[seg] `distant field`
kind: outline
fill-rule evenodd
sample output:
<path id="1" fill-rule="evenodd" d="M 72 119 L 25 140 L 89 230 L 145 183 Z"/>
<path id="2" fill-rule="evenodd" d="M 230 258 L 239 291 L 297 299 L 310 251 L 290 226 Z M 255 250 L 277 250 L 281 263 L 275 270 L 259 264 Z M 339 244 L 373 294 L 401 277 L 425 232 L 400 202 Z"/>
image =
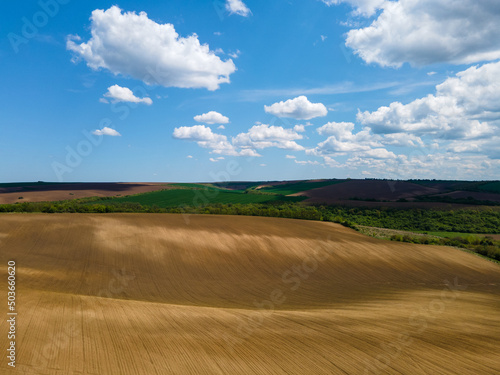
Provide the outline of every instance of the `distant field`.
<path id="1" fill-rule="evenodd" d="M 167 188 L 165 184 L 155 183 L 63 183 L 33 182 L 31 183 L 10 183 L 0 184 L 0 204 L 9 204 L 27 202 L 58 201 L 73 199 L 95 197 L 106 197 L 120 195 L 128 195 L 159 190 Z"/>
<path id="2" fill-rule="evenodd" d="M 0 373 L 32 375 L 151 375 L 155 374 L 272 375 L 337 375 L 353 374 L 464 375 L 497 374 L 500 367 L 500 266 L 468 253 L 444 246 L 428 246 L 378 240 L 332 223 L 259 217 L 191 215 L 188 223 L 182 215 L 162 214 L 6 214 L 0 219 L 0 276 L 6 301 L 8 259 L 16 259 L 19 285 L 17 339 L 18 356 L 15 370 L 7 370 L 7 355 L 0 356 Z M 7 324 L 0 324 L 0 352 L 7 353 Z"/>
<path id="3" fill-rule="evenodd" d="M 496 193 L 500 193 L 500 181 L 494 181 L 496 182 L 491 182 L 484 184 L 480 185 L 478 188 L 479 190 L 484 191 Z"/>
<path id="4" fill-rule="evenodd" d="M 97 203 L 112 204 L 113 202 L 120 203 L 129 202 L 138 203 L 144 206 L 150 206 L 155 205 L 163 208 L 187 205 L 188 206 L 198 206 L 207 204 L 222 203 L 226 204 L 229 203 L 237 204 L 262 203 L 277 201 L 298 202 L 304 199 L 304 197 L 286 197 L 278 195 L 269 195 L 245 194 L 239 191 L 230 191 L 212 188 L 198 190 L 186 189 L 172 189 L 140 194 L 133 196 L 113 198 L 112 200 L 89 202 L 92 203 Z"/>
<path id="5" fill-rule="evenodd" d="M 345 180 L 328 179 L 326 180 L 267 181 L 241 181 L 205 183 L 54 183 L 50 182 L 10 183 L 0 184 L 0 204 L 12 204 L 26 202 L 37 202 L 71 200 L 80 198 L 125 196 L 167 189 L 183 190 L 196 189 L 206 189 L 209 185 L 211 190 L 231 191 L 241 193 L 248 189 L 252 195 L 255 192 L 285 196 L 290 195 L 300 195 L 305 204 L 336 205 L 355 207 L 377 207 L 439 209 L 456 209 L 468 207 L 500 205 L 500 181 L 487 182 L 479 181 L 460 181 L 412 180 L 408 181 L 390 180 L 359 180 L 355 179 Z M 235 203 L 252 203 L 267 202 L 274 199 L 252 198 L 242 199 L 216 200 L 212 203 L 222 202 Z M 190 198 L 184 199 L 177 204 L 189 204 Z"/>
<path id="6" fill-rule="evenodd" d="M 274 186 L 266 187 L 259 189 L 260 191 L 271 192 L 277 194 L 288 195 L 297 193 L 326 186 L 335 185 L 346 181 L 344 180 L 328 180 L 326 181 L 320 181 L 314 182 L 304 181 L 286 184 L 282 184 Z"/>

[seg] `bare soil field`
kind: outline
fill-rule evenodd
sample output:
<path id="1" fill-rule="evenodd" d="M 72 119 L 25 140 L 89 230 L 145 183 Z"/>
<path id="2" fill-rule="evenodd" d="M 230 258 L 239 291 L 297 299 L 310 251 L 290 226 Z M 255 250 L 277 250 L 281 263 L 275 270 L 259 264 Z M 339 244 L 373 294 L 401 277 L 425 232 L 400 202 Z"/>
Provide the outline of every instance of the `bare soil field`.
<path id="1" fill-rule="evenodd" d="M 487 201 L 500 202 L 500 194 L 491 193 L 483 192 L 459 191 L 455 191 L 449 193 L 437 194 L 434 196 L 439 197 L 450 197 L 456 199 L 461 199 L 459 198 L 466 199 L 472 197 L 473 199 Z"/>
<path id="2" fill-rule="evenodd" d="M 419 195 L 438 194 L 439 190 L 412 183 L 399 181 L 352 180 L 341 183 L 318 188 L 307 191 L 301 194 L 310 198 L 305 202 L 330 203 L 334 203 L 347 200 L 351 198 L 384 200 L 391 201 L 395 201 L 399 199 L 410 199 Z"/>
<path id="3" fill-rule="evenodd" d="M 16 187 L 0 187 L 0 204 L 10 204 L 18 202 L 31 202 L 54 201 L 90 197 L 104 197 L 120 195 L 129 195 L 155 191 L 168 188 L 164 184 L 156 183 L 70 183 L 64 184 L 50 184 Z"/>
<path id="4" fill-rule="evenodd" d="M 8 369 L 6 356 L 0 357 L 0 373 L 25 374 L 415 374 L 499 374 L 500 363 L 500 266 L 470 254 L 446 247 L 416 245 L 379 240 L 332 223 L 272 218 L 154 214 L 2 214 L 0 220 L 0 295 L 6 298 L 7 260 L 16 260 L 18 325 L 16 370 Z M 0 352 L 7 353 L 7 323 L 2 319 L 0 329 Z"/>

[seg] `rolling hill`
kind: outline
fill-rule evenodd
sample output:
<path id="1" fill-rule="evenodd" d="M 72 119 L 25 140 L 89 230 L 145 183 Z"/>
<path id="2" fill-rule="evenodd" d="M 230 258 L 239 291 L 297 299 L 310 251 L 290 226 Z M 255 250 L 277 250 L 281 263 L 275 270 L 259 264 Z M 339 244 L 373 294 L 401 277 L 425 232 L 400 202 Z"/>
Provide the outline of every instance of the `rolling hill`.
<path id="1" fill-rule="evenodd" d="M 9 251 L 0 251 L 0 279 L 6 280 L 7 260 L 16 259 L 18 284 L 18 365 L 12 373 L 35 374 L 416 374 L 496 374 L 500 366 L 500 270 L 499 265 L 453 248 L 396 243 L 374 239 L 332 223 L 270 218 L 221 216 L 152 214 L 3 214 L 0 221 L 0 247 Z M 1 324 L 0 336 L 6 336 L 7 325 Z M 0 366 L 6 369 L 6 357 L 1 356 Z M 6 352 L 6 340 L 1 340 L 0 350 Z"/>

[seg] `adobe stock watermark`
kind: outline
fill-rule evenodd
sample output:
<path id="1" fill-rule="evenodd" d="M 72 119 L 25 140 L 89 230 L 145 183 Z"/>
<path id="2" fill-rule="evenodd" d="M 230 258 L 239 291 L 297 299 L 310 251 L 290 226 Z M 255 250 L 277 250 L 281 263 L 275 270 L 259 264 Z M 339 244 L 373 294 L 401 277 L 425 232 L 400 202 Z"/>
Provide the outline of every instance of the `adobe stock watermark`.
<path id="1" fill-rule="evenodd" d="M 48 24 L 50 19 L 56 17 L 60 10 L 60 6 L 68 4 L 70 0 L 41 0 L 37 2 L 40 10 L 36 11 L 30 18 L 24 17 L 21 18 L 22 24 L 20 34 L 10 32 L 7 37 L 15 53 L 18 53 L 20 46 L 27 43 L 38 35 L 39 31 Z"/>
<path id="2" fill-rule="evenodd" d="M 296 292 L 305 281 L 318 270 L 320 264 L 328 259 L 332 253 L 339 248 L 332 243 L 327 246 L 317 246 L 312 253 L 303 258 L 301 262 L 296 264 L 285 271 L 281 275 L 281 282 L 284 286 L 273 289 L 269 294 L 267 299 L 258 300 L 254 300 L 253 304 L 257 309 L 244 320 L 240 319 L 234 335 L 229 336 L 224 333 L 222 337 L 227 345 L 230 352 L 234 352 L 235 346 L 242 344 L 260 328 L 264 323 L 265 319 L 272 315 L 278 307 L 282 305 L 288 298 L 287 293 Z M 332 240 L 329 234 L 327 241 Z"/>
<path id="3" fill-rule="evenodd" d="M 226 11 L 227 13 L 226 6 L 226 1 L 224 0 L 214 0 L 213 3 L 213 7 L 218 16 L 220 21 L 223 21 L 226 16 Z"/>
<path id="4" fill-rule="evenodd" d="M 137 277 L 133 274 L 127 274 L 126 269 L 122 268 L 119 272 L 115 270 L 111 270 L 114 277 L 108 282 L 107 288 L 100 290 L 97 295 L 98 297 L 111 298 L 124 292 L 128 285 L 130 281 L 134 280 Z"/>
<path id="5" fill-rule="evenodd" d="M 428 329 L 429 325 L 433 321 L 446 310 L 446 306 L 457 299 L 461 291 L 467 290 L 467 285 L 460 285 L 456 276 L 452 284 L 449 280 L 445 280 L 446 287 L 440 292 L 440 297 L 434 299 L 426 306 L 421 306 L 418 311 L 414 311 L 409 318 L 409 324 L 412 329 L 403 332 L 399 334 L 397 340 L 389 343 L 382 343 L 380 346 L 384 353 L 377 355 L 371 362 L 365 361 L 365 375 L 374 374 L 384 374 L 393 361 L 400 357 L 404 350 L 414 342 L 412 336 L 423 333 Z"/>
<path id="6" fill-rule="evenodd" d="M 50 340 L 44 345 L 39 350 L 35 356 L 33 364 L 35 368 L 47 370 L 51 361 L 55 359 L 59 356 L 63 356 L 69 349 L 72 340 L 78 337 L 81 337 L 82 332 L 78 324 L 74 322 L 66 323 L 60 332 L 50 335 Z"/>

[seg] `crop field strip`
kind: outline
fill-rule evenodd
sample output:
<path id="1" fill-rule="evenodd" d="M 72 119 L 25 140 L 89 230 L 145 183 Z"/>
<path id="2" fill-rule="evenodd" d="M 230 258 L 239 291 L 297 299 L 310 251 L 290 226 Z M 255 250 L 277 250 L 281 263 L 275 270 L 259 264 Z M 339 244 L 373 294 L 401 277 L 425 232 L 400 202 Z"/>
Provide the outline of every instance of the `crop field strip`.
<path id="1" fill-rule="evenodd" d="M 188 225 L 183 215 L 149 214 L 5 214 L 0 216 L 0 277 L 5 280 L 7 259 L 15 258 L 18 266 L 19 296 L 19 359 L 17 371 L 26 374 L 353 374 L 381 366 L 377 359 L 384 355 L 391 360 L 383 374 L 496 374 L 500 366 L 500 269 L 498 265 L 452 248 L 389 242 L 368 237 L 333 223 L 270 218 L 190 215 Z M 455 277 L 467 289 L 456 291 L 456 298 L 448 299 L 439 313 L 429 313 L 429 306 L 442 298 L 446 279 L 453 284 Z M 298 283 L 287 273 L 314 255 L 321 254 L 324 259 Z M 270 298 L 276 288 L 282 289 L 285 302 L 274 305 L 272 313 L 261 310 L 254 305 Z M 427 326 L 410 324 L 411 316 L 423 310 Z M 397 337 L 407 331 L 413 342 L 402 346 Z M 403 349 L 395 355 L 386 348 L 397 342 Z M 0 358 L 0 368 L 6 368 L 5 358 Z M 5 337 L 5 325 L 1 325 L 0 336 Z"/>

